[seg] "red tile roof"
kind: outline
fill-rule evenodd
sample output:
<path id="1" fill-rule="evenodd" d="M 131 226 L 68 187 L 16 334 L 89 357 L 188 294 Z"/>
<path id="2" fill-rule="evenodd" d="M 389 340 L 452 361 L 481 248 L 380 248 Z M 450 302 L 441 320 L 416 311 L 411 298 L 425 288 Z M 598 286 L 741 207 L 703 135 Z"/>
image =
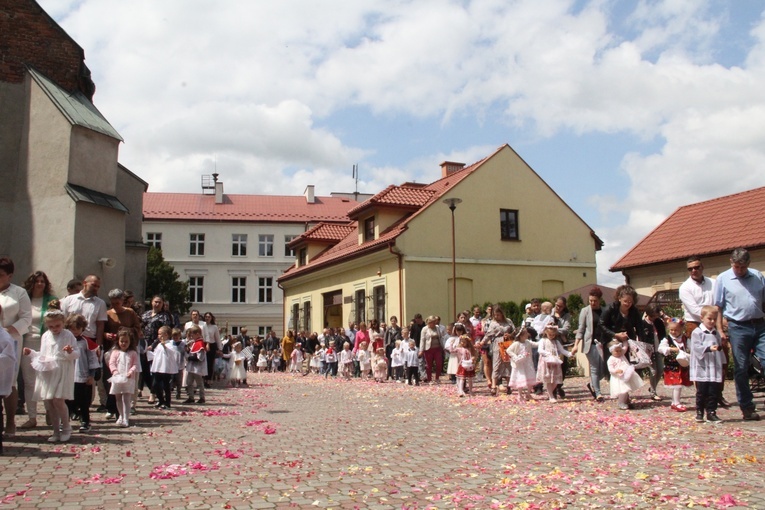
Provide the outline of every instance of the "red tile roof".
<path id="1" fill-rule="evenodd" d="M 625 269 L 683 259 L 696 255 L 709 255 L 729 252 L 738 247 L 754 247 L 765 246 L 765 187 L 755 189 L 681 207 L 671 215 L 639 242 L 611 267 L 610 271 L 619 271 Z M 704 235 L 711 227 L 714 235 Z"/>
<path id="2" fill-rule="evenodd" d="M 154 193 L 148 192 L 144 194 L 143 207 L 144 220 L 238 221 L 257 222 L 348 222 L 347 211 L 357 205 L 355 201 L 344 198 L 324 197 L 315 197 L 315 203 L 307 203 L 305 196 L 285 196 L 224 194 L 223 204 L 216 204 L 214 195 L 171 193 Z"/>
<path id="3" fill-rule="evenodd" d="M 435 191 L 418 187 L 414 187 L 405 185 L 399 186 L 391 185 L 384 190 L 378 193 L 369 199 L 353 208 L 347 215 L 351 218 L 357 218 L 359 214 L 366 210 L 378 207 L 393 207 L 399 209 L 406 209 L 417 210 L 425 205 L 434 196 Z"/>
<path id="4" fill-rule="evenodd" d="M 320 223 L 311 228 L 290 242 L 290 248 L 309 241 L 320 243 L 324 242 L 333 243 L 337 243 L 353 232 L 356 232 L 356 222 L 345 224 L 340 224 Z"/>

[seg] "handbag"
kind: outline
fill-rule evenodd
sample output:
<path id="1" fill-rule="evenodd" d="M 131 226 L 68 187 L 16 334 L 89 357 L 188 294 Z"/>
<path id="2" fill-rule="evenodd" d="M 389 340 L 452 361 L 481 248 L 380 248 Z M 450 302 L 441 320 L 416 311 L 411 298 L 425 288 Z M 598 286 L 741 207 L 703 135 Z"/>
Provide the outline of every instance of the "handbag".
<path id="1" fill-rule="evenodd" d="M 682 367 L 688 367 L 690 364 L 690 358 L 687 352 L 681 349 L 677 354 L 676 356 L 676 360 L 678 364 Z"/>
<path id="2" fill-rule="evenodd" d="M 469 371 L 474 369 L 474 365 L 473 360 L 472 358 L 466 358 L 468 359 L 463 359 L 460 364 L 463 369 Z"/>

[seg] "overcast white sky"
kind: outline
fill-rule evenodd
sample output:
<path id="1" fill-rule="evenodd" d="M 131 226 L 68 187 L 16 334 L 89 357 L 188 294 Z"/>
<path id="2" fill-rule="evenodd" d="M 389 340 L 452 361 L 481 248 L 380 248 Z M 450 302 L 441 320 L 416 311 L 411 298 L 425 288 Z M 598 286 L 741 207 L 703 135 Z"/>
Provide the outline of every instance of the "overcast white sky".
<path id="1" fill-rule="evenodd" d="M 94 102 L 125 139 L 119 160 L 149 183 L 151 191 L 199 192 L 201 175 L 218 171 L 228 193 L 300 194 L 311 183 L 319 195 L 353 190 L 352 164 L 360 166 L 359 192 L 377 192 L 389 184 L 413 180 L 430 183 L 441 175 L 437 164 L 446 159 L 472 163 L 508 142 L 606 242 L 598 259 L 600 283 L 620 282 L 607 268 L 678 206 L 765 185 L 765 26 L 763 1 L 639 0 L 460 0 L 456 1 L 262 0 L 37 0 L 83 48 L 97 88 Z"/>

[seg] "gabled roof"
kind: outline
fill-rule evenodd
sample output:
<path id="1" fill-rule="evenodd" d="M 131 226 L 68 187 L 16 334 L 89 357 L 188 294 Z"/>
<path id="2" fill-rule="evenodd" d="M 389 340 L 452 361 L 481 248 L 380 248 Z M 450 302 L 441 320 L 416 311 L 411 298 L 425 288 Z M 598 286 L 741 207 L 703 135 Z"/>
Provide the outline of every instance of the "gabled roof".
<path id="1" fill-rule="evenodd" d="M 307 242 L 328 243 L 333 244 L 339 242 L 351 233 L 356 231 L 356 224 L 352 223 L 342 224 L 319 223 L 291 241 L 289 244 L 291 248 Z"/>
<path id="2" fill-rule="evenodd" d="M 123 141 L 122 137 L 110 124 L 90 100 L 81 91 L 68 92 L 34 68 L 28 67 L 28 71 L 33 79 L 40 87 L 72 125 L 78 125 L 103 134 L 119 141 Z"/>
<path id="3" fill-rule="evenodd" d="M 347 214 L 352 219 L 356 218 L 365 211 L 379 207 L 402 209 L 417 210 L 425 205 L 434 195 L 436 191 L 417 187 L 403 185 L 399 186 L 391 185 L 384 190 L 358 205 Z"/>
<path id="4" fill-rule="evenodd" d="M 623 256 L 609 270 L 613 272 L 636 267 L 684 259 L 695 255 L 699 256 L 726 253 L 738 247 L 747 248 L 765 246 L 765 187 L 755 189 L 681 207 L 674 212 Z M 704 235 L 711 228 L 714 235 Z"/>
<path id="5" fill-rule="evenodd" d="M 231 194 L 223 194 L 223 203 L 216 204 L 214 195 L 176 193 L 155 193 L 149 192 L 144 194 L 143 207 L 144 220 L 235 221 L 258 222 L 285 222 L 289 223 L 300 222 L 348 222 L 347 211 L 358 203 L 345 198 L 315 197 L 315 203 L 308 203 L 304 196 L 245 195 Z"/>

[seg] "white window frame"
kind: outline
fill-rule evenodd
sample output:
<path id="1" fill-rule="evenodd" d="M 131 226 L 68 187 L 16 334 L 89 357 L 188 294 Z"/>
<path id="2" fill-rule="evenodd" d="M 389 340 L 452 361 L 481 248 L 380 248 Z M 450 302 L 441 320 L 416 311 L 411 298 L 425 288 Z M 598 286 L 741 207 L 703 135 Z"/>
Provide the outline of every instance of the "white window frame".
<path id="1" fill-rule="evenodd" d="M 196 257 L 200 257 L 204 256 L 205 246 L 205 233 L 189 233 L 189 256 Z"/>
<path id="2" fill-rule="evenodd" d="M 259 276 L 258 279 L 258 303 L 273 303 L 273 284 L 274 280 L 272 276 Z M 266 300 L 262 299 L 265 292 L 267 293 L 267 297 L 271 299 Z M 268 280 L 268 285 L 265 284 L 265 280 Z"/>
<path id="3" fill-rule="evenodd" d="M 193 303 L 204 303 L 204 276 L 193 275 L 190 276 L 188 281 L 189 285 L 189 300 Z M 201 300 L 196 300 L 196 299 L 201 293 Z"/>
<path id="4" fill-rule="evenodd" d="M 258 257 L 273 257 L 274 253 L 273 252 L 274 238 L 274 234 L 260 234 L 258 244 Z"/>
<path id="5" fill-rule="evenodd" d="M 237 304 L 247 304 L 247 294 L 246 290 L 247 284 L 247 276 L 231 276 L 231 302 Z"/>
<path id="6" fill-rule="evenodd" d="M 147 232 L 146 237 L 146 244 L 152 247 L 156 248 L 160 250 L 162 249 L 162 232 Z"/>
<path id="7" fill-rule="evenodd" d="M 232 257 L 247 257 L 247 246 L 248 234 L 232 234 Z"/>
<path id="8" fill-rule="evenodd" d="M 295 250 L 288 247 L 288 244 L 297 237 L 299 236 L 296 235 L 285 235 L 284 238 L 284 253 L 285 257 L 289 258 L 291 257 L 295 257 Z"/>

